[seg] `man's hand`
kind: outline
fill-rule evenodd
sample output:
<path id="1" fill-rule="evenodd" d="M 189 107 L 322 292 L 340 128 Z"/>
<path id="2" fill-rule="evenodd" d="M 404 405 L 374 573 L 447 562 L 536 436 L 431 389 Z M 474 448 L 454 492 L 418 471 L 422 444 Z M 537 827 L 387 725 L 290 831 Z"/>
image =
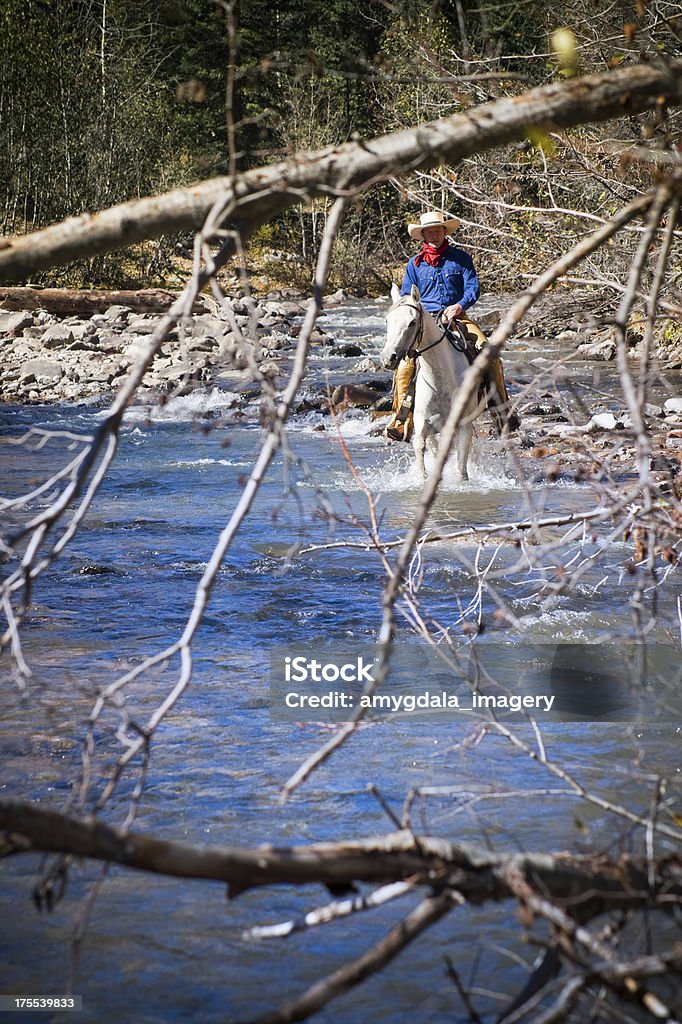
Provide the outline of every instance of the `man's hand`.
<path id="1" fill-rule="evenodd" d="M 446 326 L 454 320 L 458 319 L 463 315 L 464 311 L 461 305 L 457 303 L 446 308 L 443 312 L 443 319 L 446 325 Z"/>

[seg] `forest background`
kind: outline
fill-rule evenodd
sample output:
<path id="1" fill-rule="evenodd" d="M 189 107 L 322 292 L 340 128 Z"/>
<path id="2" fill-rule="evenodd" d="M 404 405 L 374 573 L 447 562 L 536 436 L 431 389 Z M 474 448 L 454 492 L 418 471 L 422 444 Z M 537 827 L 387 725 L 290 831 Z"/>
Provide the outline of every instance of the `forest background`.
<path id="1" fill-rule="evenodd" d="M 104 867 L 78 891 L 71 951 L 74 977 L 87 924 L 110 863 L 228 884 L 230 898 L 253 888 L 318 883 L 336 900 L 305 916 L 305 928 L 370 908 L 417 888 L 426 894 L 419 904 L 374 943 L 321 980 L 295 977 L 282 954 L 274 954 L 289 973 L 286 993 L 265 992 L 263 959 L 253 956 L 262 1001 L 288 995 L 313 981 L 296 999 L 261 1020 L 285 1022 L 311 1015 L 380 969 L 426 929 L 463 904 L 514 900 L 523 930 L 537 917 L 542 955 L 537 966 L 522 963 L 530 986 L 505 983 L 506 1022 L 534 1012 L 538 999 L 557 996 L 540 1021 L 636 1019 L 604 1005 L 604 991 L 656 1019 L 673 1019 L 682 967 L 669 915 L 680 914 L 679 815 L 668 787 L 678 733 L 664 735 L 660 759 L 644 763 L 640 734 L 624 756 L 625 744 L 614 743 L 610 762 L 603 755 L 604 730 L 574 772 L 574 751 L 563 754 L 552 739 L 550 754 L 536 722 L 526 735 L 488 720 L 461 745 L 481 752 L 485 736 L 501 737 L 524 759 L 522 787 L 495 761 L 494 791 L 481 791 L 477 764 L 471 804 L 488 799 L 523 801 L 519 815 L 503 812 L 520 831 L 534 805 L 551 831 L 517 838 L 511 853 L 414 835 L 412 812 L 416 797 L 445 797 L 441 788 L 414 788 L 410 766 L 398 778 L 411 786 L 399 819 L 373 780 L 370 792 L 397 831 L 370 841 L 348 839 L 346 823 L 313 791 L 308 808 L 321 808 L 332 844 L 281 847 L 280 818 L 258 821 L 263 847 L 218 847 L 207 866 L 206 849 L 182 843 L 184 824 L 163 787 L 158 793 L 168 839 L 140 833 L 155 781 L 147 788 L 154 739 L 155 770 L 169 749 L 185 810 L 206 810 L 184 786 L 190 744 L 156 742 L 193 676 L 196 638 L 199 666 L 208 641 L 197 639 L 214 586 L 214 609 L 243 601 L 244 578 L 228 567 L 225 580 L 218 579 L 231 547 L 281 449 L 289 472 L 308 473 L 303 459 L 294 461 L 284 428 L 306 370 L 314 323 L 325 290 L 384 295 L 412 250 L 405 223 L 432 205 L 462 218 L 461 243 L 474 255 L 485 292 L 521 291 L 465 377 L 441 436 L 441 443 L 425 487 L 414 488 L 409 518 L 398 519 L 405 536 L 385 542 L 386 526 L 363 485 L 367 526 L 344 506 L 341 514 L 322 504 L 309 521 L 361 527 L 380 564 L 370 585 L 381 591 L 377 686 L 386 680 L 398 613 L 429 641 L 452 630 L 465 644 L 488 623 L 518 626 L 511 602 L 498 600 L 496 588 L 528 580 L 522 611 L 589 585 L 590 603 L 628 605 L 637 639 L 650 636 L 659 621 L 677 643 L 682 604 L 676 587 L 682 515 L 679 486 L 680 399 L 654 363 L 654 330 L 680 337 L 679 3 L 603 1 L 228 3 L 207 0 L 0 0 L 0 272 L 33 268 L 30 284 L 105 287 L 184 286 L 180 295 L 129 359 L 111 406 L 87 433 L 47 429 L 36 407 L 6 409 L 18 496 L 5 500 L 12 532 L 0 544 L 12 565 L 2 594 L 10 647 L 18 680 L 31 676 L 18 635 L 43 572 L 47 581 L 53 565 L 79 532 L 85 537 L 89 515 L 100 560 L 99 528 L 112 529 L 118 552 L 135 550 L 127 530 L 129 518 L 100 519 L 93 511 L 100 485 L 104 501 L 119 443 L 128 444 L 126 415 L 139 386 L 159 353 L 170 361 L 172 331 L 185 328 L 194 302 L 222 257 L 208 243 L 249 239 L 247 261 L 257 291 L 292 286 L 312 292 L 284 391 L 274 384 L 268 350 L 256 346 L 258 310 L 252 302 L 235 307 L 216 287 L 213 308 L 224 315 L 258 386 L 260 426 L 268 427 L 249 477 L 236 470 L 239 491 L 207 562 L 195 560 L 226 506 L 222 476 L 215 506 L 200 493 L 212 519 L 187 524 L 202 536 L 167 526 L 166 511 L 141 519 L 164 531 L 175 552 L 186 543 L 192 571 L 201 574 L 185 621 L 175 635 L 178 573 L 173 553 L 167 593 L 172 604 L 172 641 L 84 692 L 80 672 L 46 673 L 69 740 L 78 721 L 75 781 L 65 811 L 11 797 L 0 799 L 0 855 L 32 851 L 54 854 L 32 890 L 37 906 L 51 907 L 66 895 L 66 881 L 75 857 L 104 861 Z M 575 284 L 603 299 L 599 323 L 613 332 L 619 395 L 612 396 L 597 373 L 563 388 L 564 362 L 572 355 L 564 337 L 560 355 L 515 382 L 528 443 L 506 438 L 518 468 L 522 460 L 567 457 L 557 508 L 546 507 L 545 482 L 534 468 L 520 491 L 525 505 L 487 526 L 489 507 L 471 517 L 459 491 L 454 519 L 458 529 L 436 540 L 455 540 L 448 557 L 460 560 L 445 630 L 419 600 L 431 508 L 437 512 L 438 482 L 479 371 L 498 354 L 531 304 L 560 279 L 581 303 Z M 219 175 L 212 198 L 205 192 L 193 265 L 190 232 L 158 238 L 155 225 L 136 222 L 163 201 L 120 207 L 105 221 L 110 236 L 87 237 L 90 221 L 57 223 Z M 210 710 L 219 739 L 195 748 L 203 778 L 216 772 L 216 758 L 237 764 L 234 819 L 242 829 L 246 805 L 262 815 L 261 781 L 245 773 L 241 745 L 224 743 L 221 714 Z M 305 734 L 296 733 L 305 761 L 299 758 L 281 793 L 289 799 L 318 767 L 324 767 L 358 723 L 347 723 L 310 755 Z M 342 581 L 344 606 L 357 594 L 363 629 L 375 636 L 367 613 L 367 559 L 358 574 L 336 577 L 328 561 L 314 581 Z M 631 314 L 638 302 L 647 309 L 636 379 L 630 359 Z M 280 564 L 255 573 L 279 619 Z M 267 746 L 261 731 L 251 753 L 260 768 L 271 756 L 272 744 L 293 759 L 291 736 Z M 308 838 L 300 803 L 285 823 L 287 842 Z M 41 483 L 33 458 L 63 443 L 66 464 L 48 463 Z M 131 222 L 145 241 L 120 252 L 105 252 Z M 449 986 L 454 984 L 471 1021 L 470 984 L 448 962 Z M 456 152 L 456 132 L 472 133 L 456 164 L 433 166 L 435 154 Z M 224 424 L 215 418 L 182 439 L 210 444 Z M 103 572 L 104 586 L 120 587 L 128 627 L 129 577 Z M 139 435 L 158 446 L 165 433 L 153 426 L 144 405 Z M 140 545 L 138 579 L 164 579 Z M 89 578 L 95 564 L 78 554 L 67 583 Z M 551 775 L 530 798 L 526 761 Z M 71 229 L 89 258 L 63 263 Z M 388 142 L 379 160 L 376 136 L 408 126 L 423 125 Z M 254 431 L 230 429 L 251 464 Z M 326 473 L 329 460 L 325 432 L 309 432 Z M 280 559 L 271 542 L 279 505 L 268 511 L 265 553 Z M 555 111 L 570 102 L 570 115 L 545 122 L 548 94 L 554 91 Z M 381 885 L 367 896 L 338 901 L 354 883 Z M 582 803 L 564 817 L 547 798 L 570 796 Z M 259 938 L 289 935 L 289 922 L 249 932 Z M 173 662 L 169 686 L 158 698 L 157 668 Z M 287 776 L 281 763 L 266 782 L 266 800 Z M 593 842 L 584 819 L 595 807 L 608 823 L 595 827 Z M 252 647 L 255 622 L 265 623 L 260 608 L 241 632 Z M 564 470 L 558 461 L 546 464 L 546 484 L 554 484 Z M 221 659 L 227 615 L 214 611 Z M 273 898 L 266 920 L 295 912 Z M 209 953 L 212 991 L 216 970 L 231 957 Z M 32 715 L 22 718 L 30 751 L 37 728 Z M 458 803 L 451 820 L 433 819 L 459 836 Z M 221 837 L 225 836 L 223 787 L 217 787 Z M 187 525 L 186 505 L 161 498 Z M 106 636 L 111 632 L 109 603 L 99 601 Z M 47 239 L 23 235 L 57 221 Z M 229 265 L 221 269 L 223 290 L 231 295 Z M 538 334 L 543 346 L 551 333 L 545 315 Z M 27 939 L 31 958 L 40 959 L 43 947 Z M 241 721 L 262 729 L 252 707 Z M 442 130 L 428 122 L 460 114 Z M 169 391 L 158 395 L 158 409 L 168 412 Z M 537 845 L 559 852 L 516 855 Z M 304 153 L 334 146 L 326 157 L 309 158 Z M 90 625 L 79 596 L 76 621 Z M 155 464 L 139 458 L 144 482 Z M 576 509 L 564 504 L 576 482 Z M 57 589 L 70 595 L 56 565 Z M 342 549 L 358 548 L 356 540 L 337 542 Z M 297 583 L 307 570 L 296 562 Z"/>
<path id="2" fill-rule="evenodd" d="M 355 3 L 345 0 L 221 4 L 203 0 L 125 3 L 120 0 L 4 0 L 0 8 L 0 206 L 3 235 L 21 234 L 66 218 L 218 175 L 281 160 L 295 153 L 376 135 L 463 111 L 470 106 L 566 77 L 669 57 L 679 50 L 680 8 L 674 3 L 513 3 L 458 0 Z M 651 183 L 652 164 L 630 159 L 638 142 L 663 151 L 671 142 L 672 128 L 664 109 L 556 134 L 530 130 L 527 139 L 463 161 L 377 185 L 353 199 L 336 246 L 330 284 L 363 294 L 383 294 L 412 250 L 404 223 L 432 205 L 462 217 L 461 241 L 473 253 L 487 290 L 516 291 L 535 273 L 566 251 L 600 218 L 607 218 Z M 256 287 L 309 286 L 332 197 L 304 200 L 263 226 L 251 241 L 248 260 Z M 31 283 L 73 286 L 138 287 L 182 284 L 191 250 L 191 234 L 172 236 L 35 275 Z M 592 260 L 592 275 L 616 278 L 632 254 L 626 243 L 613 244 Z M 570 34 L 552 38 L 561 27 Z"/>

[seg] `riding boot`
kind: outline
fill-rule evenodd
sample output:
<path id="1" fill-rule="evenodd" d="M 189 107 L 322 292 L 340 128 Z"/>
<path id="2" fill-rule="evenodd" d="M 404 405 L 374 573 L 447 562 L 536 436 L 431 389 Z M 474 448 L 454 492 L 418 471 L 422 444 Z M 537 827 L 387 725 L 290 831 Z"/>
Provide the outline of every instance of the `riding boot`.
<path id="1" fill-rule="evenodd" d="M 388 438 L 399 441 L 408 441 L 412 435 L 413 427 L 413 390 L 411 386 L 416 370 L 416 358 L 407 355 L 401 360 L 394 374 L 394 385 L 393 418 L 386 428 L 385 433 Z"/>

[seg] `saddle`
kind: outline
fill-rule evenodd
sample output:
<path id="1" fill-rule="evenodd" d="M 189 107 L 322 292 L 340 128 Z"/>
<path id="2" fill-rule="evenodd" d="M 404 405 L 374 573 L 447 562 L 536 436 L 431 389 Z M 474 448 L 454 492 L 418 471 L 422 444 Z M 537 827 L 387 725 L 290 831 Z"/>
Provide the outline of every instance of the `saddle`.
<path id="1" fill-rule="evenodd" d="M 455 319 L 448 327 L 444 327 L 446 339 L 451 346 L 464 354 L 471 366 L 480 352 L 476 344 L 476 335 L 468 331 L 465 325 Z M 490 398 L 495 390 L 490 370 L 487 370 L 479 382 L 478 397 L 478 402 L 486 402 L 490 409 Z"/>

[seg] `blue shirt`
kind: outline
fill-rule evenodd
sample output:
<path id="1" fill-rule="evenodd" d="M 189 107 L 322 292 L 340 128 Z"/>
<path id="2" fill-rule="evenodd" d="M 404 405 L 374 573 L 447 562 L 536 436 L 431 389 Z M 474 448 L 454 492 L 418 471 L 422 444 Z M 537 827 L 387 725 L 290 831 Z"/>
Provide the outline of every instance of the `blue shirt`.
<path id="1" fill-rule="evenodd" d="M 401 295 L 409 295 L 413 284 L 419 289 L 422 304 L 428 312 L 437 312 L 458 302 L 465 311 L 479 299 L 480 287 L 472 259 L 466 252 L 450 244 L 437 267 L 431 267 L 424 259 L 415 267 L 414 257 L 408 262 L 401 289 Z"/>

